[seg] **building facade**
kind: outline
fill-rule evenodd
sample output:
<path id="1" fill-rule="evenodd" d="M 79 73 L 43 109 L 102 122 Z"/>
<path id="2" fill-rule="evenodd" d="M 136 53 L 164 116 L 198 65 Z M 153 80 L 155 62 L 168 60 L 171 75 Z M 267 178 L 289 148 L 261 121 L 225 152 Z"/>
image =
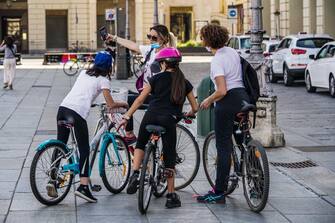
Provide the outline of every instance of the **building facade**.
<path id="1" fill-rule="evenodd" d="M 7 35 L 15 35 L 19 49 L 24 53 L 39 53 L 49 51 L 62 51 L 76 48 L 90 50 L 95 50 L 102 47 L 102 42 L 97 31 L 103 24 L 114 34 L 119 29 L 118 34 L 124 36 L 125 26 L 125 10 L 126 0 L 4 0 L 0 0 L 0 17 L 1 21 L 0 34 L 1 40 Z M 166 25 L 178 38 L 182 43 L 191 40 L 199 40 L 198 34 L 201 27 L 209 23 L 214 23 L 226 26 L 232 34 L 243 34 L 249 31 L 251 22 L 250 0 L 214 0 L 210 1 L 204 0 L 158 0 L 159 22 Z M 279 37 L 304 31 L 310 33 L 326 33 L 335 37 L 335 28 L 334 24 L 335 18 L 335 0 L 263 0 L 263 27 L 267 35 Z M 129 16 L 130 38 L 139 43 L 147 43 L 146 35 L 153 23 L 154 5 L 154 0 L 129 0 Z M 237 7 L 237 19 L 233 21 L 226 18 L 229 6 Z M 114 9 L 118 15 L 116 21 L 106 21 L 106 9 Z"/>

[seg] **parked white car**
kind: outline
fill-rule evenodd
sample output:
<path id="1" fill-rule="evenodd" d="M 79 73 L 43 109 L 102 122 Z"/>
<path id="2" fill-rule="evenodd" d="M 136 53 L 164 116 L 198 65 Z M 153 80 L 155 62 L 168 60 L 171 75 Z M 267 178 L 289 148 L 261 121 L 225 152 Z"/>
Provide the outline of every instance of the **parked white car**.
<path id="1" fill-rule="evenodd" d="M 278 40 L 265 40 L 263 41 L 261 46 L 263 50 L 263 54 L 266 59 L 267 59 L 276 51 L 278 44 L 279 46 L 280 41 Z"/>
<path id="2" fill-rule="evenodd" d="M 227 46 L 228 46 L 235 49 L 241 56 L 245 58 L 246 57 L 250 54 L 251 43 L 250 40 L 250 35 L 239 35 L 237 36 L 231 36 L 228 41 Z M 263 38 L 263 40 L 268 40 L 271 38 L 268 36 L 264 35 Z"/>
<path id="3" fill-rule="evenodd" d="M 312 59 L 312 62 L 308 64 L 305 74 L 305 78 L 306 88 L 308 92 L 315 92 L 317 88 L 324 88 L 329 89 L 330 95 L 335 98 L 335 40 L 334 42 L 330 42 L 326 44 L 318 51 L 316 55 L 310 55 L 310 59 Z"/>
<path id="4" fill-rule="evenodd" d="M 331 41 L 334 41 L 334 39 L 328 35 L 314 34 L 316 35 L 302 34 L 296 35 L 291 35 L 284 38 L 280 43 L 277 50 L 271 57 L 272 61 L 271 72 L 272 78 L 272 82 L 277 82 L 278 79 L 283 78 L 285 86 L 291 86 L 296 79 L 304 79 L 305 70 L 310 60 L 309 56 L 314 54 L 315 55 L 320 48 L 325 44 Z"/>

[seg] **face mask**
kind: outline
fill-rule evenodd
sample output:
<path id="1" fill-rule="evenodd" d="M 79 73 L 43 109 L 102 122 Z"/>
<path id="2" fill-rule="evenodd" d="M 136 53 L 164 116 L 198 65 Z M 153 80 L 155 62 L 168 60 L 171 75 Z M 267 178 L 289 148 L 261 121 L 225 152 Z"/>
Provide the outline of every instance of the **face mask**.
<path id="1" fill-rule="evenodd" d="M 158 43 L 153 43 L 152 45 L 151 43 L 151 48 L 156 49 L 160 48 L 160 44 Z"/>
<path id="2" fill-rule="evenodd" d="M 205 47 L 208 52 L 211 52 L 211 47 Z"/>

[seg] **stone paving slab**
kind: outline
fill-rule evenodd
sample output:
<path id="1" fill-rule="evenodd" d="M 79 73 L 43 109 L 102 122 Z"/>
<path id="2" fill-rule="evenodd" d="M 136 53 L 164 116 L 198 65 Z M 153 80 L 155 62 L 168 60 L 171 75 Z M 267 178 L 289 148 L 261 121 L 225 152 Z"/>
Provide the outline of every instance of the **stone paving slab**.
<path id="1" fill-rule="evenodd" d="M 21 222 L 28 223 L 44 222 L 53 223 L 75 223 L 77 222 L 76 218 L 76 214 L 75 212 L 63 211 L 52 211 L 40 209 L 41 210 L 33 211 L 10 211 L 7 218 L 6 223 L 23 223 Z"/>
<path id="2" fill-rule="evenodd" d="M 335 222 L 335 215 L 286 215 L 289 220 L 296 223 L 316 223 L 314 222 L 323 223 L 328 223 Z"/>

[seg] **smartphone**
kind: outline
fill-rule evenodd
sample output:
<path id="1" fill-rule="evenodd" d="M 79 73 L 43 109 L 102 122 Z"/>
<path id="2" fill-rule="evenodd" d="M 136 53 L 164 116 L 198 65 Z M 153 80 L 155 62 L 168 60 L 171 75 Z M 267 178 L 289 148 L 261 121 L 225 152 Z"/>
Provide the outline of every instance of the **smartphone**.
<path id="1" fill-rule="evenodd" d="M 99 31 L 101 37 L 104 42 L 107 38 L 108 34 L 107 30 L 105 26 L 104 26 L 100 28 Z"/>

